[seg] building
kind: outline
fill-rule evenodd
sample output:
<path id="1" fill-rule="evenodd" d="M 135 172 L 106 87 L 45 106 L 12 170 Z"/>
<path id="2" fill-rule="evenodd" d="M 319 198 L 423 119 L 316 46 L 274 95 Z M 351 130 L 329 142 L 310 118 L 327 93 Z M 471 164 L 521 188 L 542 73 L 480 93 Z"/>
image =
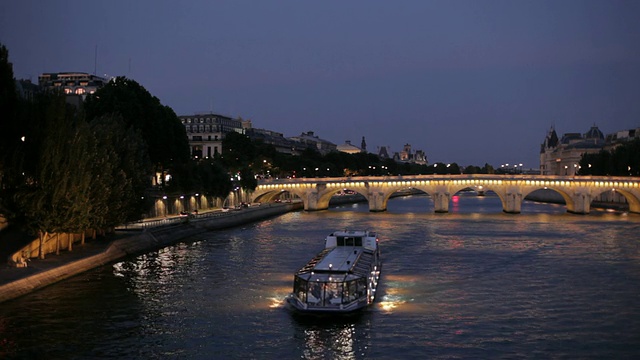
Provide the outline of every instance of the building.
<path id="1" fill-rule="evenodd" d="M 382 159 L 389 159 L 390 157 L 388 151 L 388 146 L 380 146 L 382 147 L 378 147 L 378 157 Z"/>
<path id="2" fill-rule="evenodd" d="M 579 163 L 583 154 L 597 153 L 605 147 L 606 143 L 603 133 L 594 125 L 585 134 L 575 133 L 566 133 L 559 139 L 553 126 L 551 127 L 544 141 L 541 145 L 540 156 L 540 175 L 575 175 L 579 169 Z"/>
<path id="3" fill-rule="evenodd" d="M 304 144 L 285 137 L 282 133 L 275 132 L 270 130 L 253 128 L 249 119 L 249 121 L 242 122 L 245 127 L 245 133 L 250 139 L 267 144 L 273 145 L 278 152 L 294 155 L 299 155 L 308 147 Z"/>
<path id="4" fill-rule="evenodd" d="M 399 152 L 394 153 L 393 160 L 397 162 L 403 162 L 420 164 L 424 165 L 428 163 L 427 157 L 424 151 L 418 150 L 414 153 L 412 152 L 412 148 L 410 144 L 405 144 L 403 150 Z"/>
<path id="5" fill-rule="evenodd" d="M 71 103 L 82 103 L 88 94 L 93 94 L 100 88 L 107 84 L 108 80 L 102 77 L 82 72 L 61 72 L 59 73 L 44 73 L 39 76 L 39 86 L 44 89 L 59 89 L 68 97 L 67 101 Z"/>
<path id="6" fill-rule="evenodd" d="M 326 140 L 322 139 L 315 135 L 313 131 L 307 131 L 309 132 L 303 133 L 299 136 L 289 138 L 305 145 L 306 147 L 314 149 L 325 155 L 332 151 L 338 150 L 336 145 Z"/>
<path id="7" fill-rule="evenodd" d="M 605 143 L 606 142 L 605 150 L 610 150 L 614 148 L 619 145 L 632 140 L 640 138 L 640 128 L 636 128 L 634 129 L 624 130 L 614 133 L 606 135 Z"/>
<path id="8" fill-rule="evenodd" d="M 337 148 L 338 151 L 347 153 L 352 154 L 359 153 L 365 151 L 363 149 L 351 144 L 351 140 L 346 140 L 344 144 L 338 145 Z"/>
<path id="9" fill-rule="evenodd" d="M 190 153 L 193 158 L 210 158 L 222 153 L 222 141 L 226 133 L 235 132 L 244 134 L 244 130 L 242 120 L 212 113 L 203 113 L 205 114 L 183 115 L 178 117 L 185 127 L 190 147 Z"/>

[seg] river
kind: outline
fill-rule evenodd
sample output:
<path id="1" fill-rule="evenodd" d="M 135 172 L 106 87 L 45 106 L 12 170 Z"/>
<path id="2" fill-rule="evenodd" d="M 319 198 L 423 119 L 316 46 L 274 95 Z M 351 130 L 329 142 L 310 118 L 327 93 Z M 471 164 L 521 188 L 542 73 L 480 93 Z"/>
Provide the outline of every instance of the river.
<path id="1" fill-rule="evenodd" d="M 431 200 L 422 195 L 391 199 L 385 213 L 369 213 L 366 203 L 338 206 L 322 212 L 297 212 L 237 228 L 206 233 L 172 246 L 85 273 L 15 300 L 0 305 L 0 357 L 34 359 L 489 359 L 501 358 L 640 359 L 640 216 L 616 212 L 594 211 L 589 215 L 566 214 L 564 206 L 524 202 L 521 215 L 504 214 L 498 197 L 462 193 L 454 197 L 449 214 L 434 214 Z M 336 229 L 371 229 L 379 232 L 383 264 L 381 282 L 375 304 L 357 316 L 337 319 L 307 319 L 292 315 L 282 301 L 291 289 L 293 272 L 323 247 L 323 236 Z"/>

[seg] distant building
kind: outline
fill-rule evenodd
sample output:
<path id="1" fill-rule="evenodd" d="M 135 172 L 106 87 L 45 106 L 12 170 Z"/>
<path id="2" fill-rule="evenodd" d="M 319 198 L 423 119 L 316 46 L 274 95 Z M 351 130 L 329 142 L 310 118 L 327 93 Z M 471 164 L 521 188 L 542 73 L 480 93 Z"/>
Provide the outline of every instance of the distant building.
<path id="1" fill-rule="evenodd" d="M 338 151 L 347 153 L 352 154 L 363 152 L 364 151 L 360 148 L 354 145 L 352 145 L 350 140 L 346 140 L 344 144 L 338 145 L 337 148 Z"/>
<path id="2" fill-rule="evenodd" d="M 243 124 L 241 120 L 213 113 L 203 113 L 205 114 L 186 115 L 178 116 L 185 128 L 189 142 L 191 155 L 194 158 L 210 158 L 222 153 L 222 141 L 227 133 L 234 132 L 244 134 Z"/>
<path id="3" fill-rule="evenodd" d="M 382 146 L 378 148 L 378 157 L 382 159 L 389 159 L 390 157 L 388 151 L 388 147 L 386 146 Z"/>
<path id="4" fill-rule="evenodd" d="M 322 139 L 315 135 L 313 131 L 309 131 L 305 133 L 303 133 L 299 136 L 291 137 L 292 140 L 297 141 L 306 145 L 307 147 L 312 148 L 318 151 L 324 155 L 332 151 L 337 150 L 337 146 L 329 141 Z"/>
<path id="5" fill-rule="evenodd" d="M 83 95 L 92 94 L 100 88 L 108 83 L 108 80 L 104 78 L 86 73 L 80 72 L 63 72 L 59 73 L 44 73 L 39 76 L 39 86 L 46 89 L 57 88 L 62 90 L 67 95 L 73 94 L 78 95 Z"/>
<path id="6" fill-rule="evenodd" d="M 27 100 L 33 100 L 35 94 L 39 92 L 40 88 L 38 85 L 34 84 L 29 80 L 16 80 L 16 89 L 20 97 Z"/>
<path id="7" fill-rule="evenodd" d="M 406 162 L 410 163 L 423 164 L 423 165 L 428 163 L 426 154 L 422 150 L 418 150 L 414 153 L 412 152 L 412 148 L 410 144 L 405 144 L 403 150 L 399 152 L 394 153 L 393 160 L 397 162 Z"/>
<path id="8" fill-rule="evenodd" d="M 575 133 L 566 133 L 559 139 L 553 126 L 551 127 L 544 141 L 541 145 L 540 154 L 540 175 L 575 175 L 579 169 L 579 163 L 583 154 L 597 153 L 605 147 L 606 144 L 604 134 L 594 125 L 585 134 Z"/>
<path id="9" fill-rule="evenodd" d="M 88 94 L 93 94 L 100 88 L 107 84 L 108 80 L 102 77 L 82 72 L 61 72 L 59 73 L 44 73 L 39 76 L 39 86 L 44 89 L 49 90 L 56 89 L 62 91 L 67 97 L 67 102 L 79 106 L 85 99 Z"/>
<path id="10" fill-rule="evenodd" d="M 610 150 L 615 147 L 629 141 L 640 138 L 640 128 L 636 128 L 634 129 L 624 130 L 614 133 L 606 135 L 606 139 L 605 140 L 606 144 L 605 146 L 605 150 Z"/>
<path id="11" fill-rule="evenodd" d="M 246 134 L 250 139 L 262 142 L 263 143 L 273 145 L 278 152 L 294 155 L 298 155 L 308 147 L 304 144 L 285 137 L 282 133 L 264 129 L 253 128 L 251 120 L 243 120 L 243 126 Z"/>

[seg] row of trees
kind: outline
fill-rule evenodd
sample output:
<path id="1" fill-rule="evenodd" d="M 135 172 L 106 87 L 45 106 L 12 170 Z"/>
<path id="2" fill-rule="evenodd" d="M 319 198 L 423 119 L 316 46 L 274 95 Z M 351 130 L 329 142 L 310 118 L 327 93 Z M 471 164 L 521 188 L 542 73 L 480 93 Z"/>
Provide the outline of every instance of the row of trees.
<path id="1" fill-rule="evenodd" d="M 602 150 L 597 153 L 583 155 L 579 164 L 580 168 L 578 174 L 581 175 L 621 176 L 640 176 L 640 138 L 624 143 L 611 150 Z"/>
<path id="2" fill-rule="evenodd" d="M 88 98 L 80 109 L 66 103 L 64 94 L 54 91 L 37 92 L 32 98 L 24 98 L 17 93 L 8 51 L 0 43 L 0 154 L 0 213 L 12 223 L 40 236 L 42 242 L 51 233 L 84 233 L 90 229 L 107 229 L 141 217 L 148 207 L 147 199 L 155 173 L 171 172 L 175 181 L 158 184 L 166 192 L 194 191 L 213 196 L 226 196 L 232 188 L 227 172 L 219 165 L 212 162 L 194 162 L 190 159 L 188 142 L 184 128 L 174 112 L 150 94 L 135 81 L 121 77 L 113 80 Z"/>

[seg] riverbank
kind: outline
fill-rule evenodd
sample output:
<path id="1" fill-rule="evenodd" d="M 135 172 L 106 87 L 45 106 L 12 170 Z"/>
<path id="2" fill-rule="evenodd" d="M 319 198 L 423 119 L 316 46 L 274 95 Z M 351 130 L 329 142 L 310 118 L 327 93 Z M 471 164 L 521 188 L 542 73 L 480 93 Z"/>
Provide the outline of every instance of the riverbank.
<path id="1" fill-rule="evenodd" d="M 82 246 L 75 246 L 74 251 L 51 255 L 44 259 L 33 259 L 29 261 L 27 267 L 19 268 L 0 268 L 0 303 L 9 300 L 14 299 L 39 289 L 100 266 L 106 265 L 124 258 L 172 245 L 188 237 L 204 232 L 223 229 L 241 225 L 284 214 L 288 212 L 302 209 L 302 203 L 285 203 L 281 204 L 265 204 L 234 211 L 209 213 L 187 218 L 165 225 L 147 228 L 141 227 L 117 231 L 115 235 L 105 238 L 88 241 Z"/>

